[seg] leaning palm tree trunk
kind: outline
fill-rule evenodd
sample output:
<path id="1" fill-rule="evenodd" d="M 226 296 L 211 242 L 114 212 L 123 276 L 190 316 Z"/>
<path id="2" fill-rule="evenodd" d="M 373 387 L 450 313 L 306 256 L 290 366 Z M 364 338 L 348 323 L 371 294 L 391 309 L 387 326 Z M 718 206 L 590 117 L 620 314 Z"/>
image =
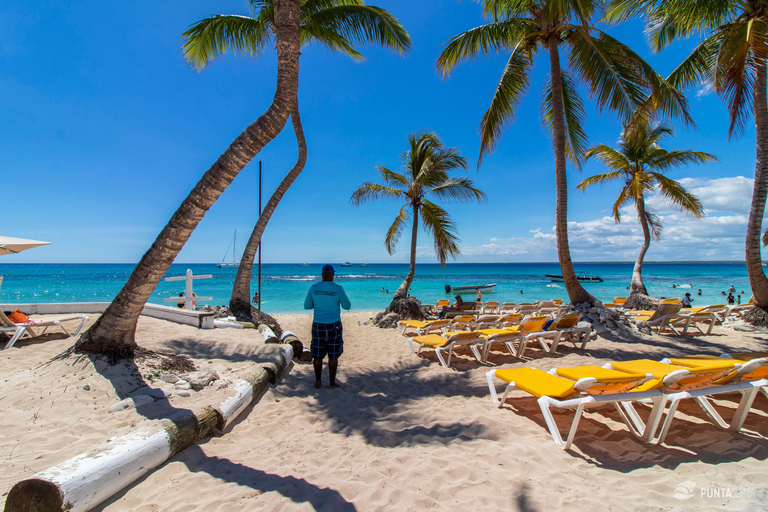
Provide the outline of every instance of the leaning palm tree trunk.
<path id="1" fill-rule="evenodd" d="M 756 164 L 752 203 L 748 221 L 746 241 L 746 264 L 751 288 L 754 295 L 754 301 L 757 306 L 763 309 L 768 309 L 768 281 L 762 267 L 761 244 L 761 225 L 765 210 L 766 196 L 768 189 L 768 106 L 766 100 L 767 77 L 765 61 L 761 61 L 757 66 L 753 93 L 754 109 L 754 115 L 756 126 Z"/>
<path id="2" fill-rule="evenodd" d="M 303 170 L 307 159 L 307 148 L 298 108 L 298 99 L 296 99 L 294 108 L 291 114 L 292 123 L 298 146 L 298 157 L 296 163 L 283 179 L 267 203 L 259 218 L 245 247 L 235 279 L 230 300 L 230 310 L 237 319 L 243 321 L 253 321 L 253 312 L 250 304 L 251 290 L 250 286 L 251 282 L 254 259 L 264 231 L 271 217 L 284 195 Z"/>
<path id="3" fill-rule="evenodd" d="M 413 205 L 413 219 L 412 234 L 410 250 L 410 261 L 409 270 L 403 282 L 395 293 L 392 302 L 406 298 L 410 287 L 413 281 L 415 274 L 418 223 L 419 217 L 418 205 Z"/>
<path id="4" fill-rule="evenodd" d="M 595 299 L 581 285 L 576 276 L 570 256 L 567 228 L 567 187 L 565 147 L 565 133 L 562 78 L 557 41 L 550 39 L 549 44 L 551 71 L 550 75 L 552 93 L 553 131 L 556 179 L 556 233 L 558 256 L 565 287 L 570 300 L 574 304 L 586 302 L 595 303 Z"/>
<path id="5" fill-rule="evenodd" d="M 299 28 L 299 0 L 275 0 L 276 43 L 278 58 L 277 82 L 275 95 L 269 109 L 238 136 L 225 152 L 205 174 L 173 215 L 151 247 L 137 265 L 125 285 L 104 313 L 76 344 L 76 349 L 95 352 L 128 353 L 135 347 L 135 335 L 136 325 L 144 305 L 158 283 L 207 211 L 251 159 L 282 130 L 293 107 L 298 89 L 298 82 L 300 39 Z"/>
<path id="6" fill-rule="evenodd" d="M 647 295 L 647 290 L 642 280 L 642 269 L 644 258 L 649 248 L 651 240 L 651 234 L 643 199 L 639 198 L 637 202 L 637 210 L 638 216 L 644 235 L 644 242 L 637 256 L 633 271 L 630 289 L 630 294 L 639 294 Z"/>

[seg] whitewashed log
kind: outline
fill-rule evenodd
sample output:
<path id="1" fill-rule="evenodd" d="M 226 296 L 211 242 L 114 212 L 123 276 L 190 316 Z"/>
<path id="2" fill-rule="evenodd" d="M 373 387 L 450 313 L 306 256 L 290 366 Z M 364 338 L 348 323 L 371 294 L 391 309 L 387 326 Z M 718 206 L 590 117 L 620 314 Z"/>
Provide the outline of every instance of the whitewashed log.
<path id="1" fill-rule="evenodd" d="M 221 417 L 221 423 L 219 427 L 222 430 L 231 424 L 237 417 L 267 385 L 271 379 L 268 371 L 261 367 L 257 371 L 248 373 L 234 383 L 235 394 L 230 397 L 219 405 L 217 409 Z M 281 347 L 281 352 L 283 356 L 283 360 L 282 364 L 276 365 L 277 374 L 273 377 L 275 381 L 279 379 L 283 371 L 291 362 L 293 355 L 293 350 L 290 344 Z"/>
<path id="2" fill-rule="evenodd" d="M 281 342 L 276 336 L 274 332 L 268 325 L 264 324 L 259 324 L 257 328 L 261 335 L 264 343 L 274 343 L 276 344 Z"/>
<path id="3" fill-rule="evenodd" d="M 86 511 L 105 500 L 152 469 L 166 461 L 171 455 L 169 434 L 164 430 L 154 431 L 143 430 L 117 439 L 113 442 L 77 456 L 65 462 L 41 472 L 29 479 L 16 484 L 9 493 L 4 510 L 37 510 L 41 511 L 56 510 L 64 510 L 73 512 Z M 27 500 L 26 504 L 21 504 L 17 498 Z"/>
<path id="4" fill-rule="evenodd" d="M 173 418 L 162 420 L 159 427 L 142 429 L 138 432 L 130 434 L 36 474 L 14 485 L 8 493 L 4 512 L 69 512 L 86 511 L 99 504 L 187 447 L 212 435 L 216 429 L 222 430 L 236 419 L 270 382 L 276 382 L 290 363 L 293 355 L 291 345 L 280 346 L 276 362 L 259 365 L 238 381 L 234 395 L 215 407 L 208 406 L 194 413 L 186 411 Z"/>

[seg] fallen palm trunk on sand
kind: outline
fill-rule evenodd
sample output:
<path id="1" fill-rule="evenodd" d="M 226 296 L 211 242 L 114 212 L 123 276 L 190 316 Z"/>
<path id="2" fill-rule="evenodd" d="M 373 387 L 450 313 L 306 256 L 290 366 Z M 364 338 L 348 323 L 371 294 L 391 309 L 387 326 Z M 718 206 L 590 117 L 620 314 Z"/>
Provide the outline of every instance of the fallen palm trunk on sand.
<path id="1" fill-rule="evenodd" d="M 278 346 L 274 353 L 274 360 L 255 366 L 235 383 L 235 394 L 215 407 L 210 405 L 196 411 L 185 411 L 173 417 L 160 421 L 160 426 L 149 427 L 117 439 L 105 445 L 75 457 L 32 476 L 14 485 L 8 494 L 4 509 L 7 512 L 66 512 L 86 511 L 96 506 L 189 446 L 214 434 L 216 430 L 223 430 L 271 383 L 276 383 L 293 358 L 293 350 L 290 344 Z"/>

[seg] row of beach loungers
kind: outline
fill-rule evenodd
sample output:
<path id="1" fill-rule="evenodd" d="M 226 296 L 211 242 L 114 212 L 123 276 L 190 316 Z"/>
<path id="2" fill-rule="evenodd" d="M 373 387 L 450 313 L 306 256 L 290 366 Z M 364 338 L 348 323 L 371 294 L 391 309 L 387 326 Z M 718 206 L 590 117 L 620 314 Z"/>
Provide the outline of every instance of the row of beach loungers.
<path id="1" fill-rule="evenodd" d="M 698 355 L 664 359 L 660 361 L 646 360 L 618 361 L 599 366 L 589 365 L 557 368 L 547 371 L 534 368 L 499 368 L 490 370 L 486 375 L 492 402 L 501 408 L 512 391 L 521 391 L 536 399 L 553 441 L 564 449 L 570 448 L 585 409 L 609 404 L 613 404 L 630 431 L 643 442 L 663 444 L 680 403 L 683 399 L 693 399 L 711 421 L 718 427 L 739 432 L 760 390 L 768 398 L 768 353 L 733 353 L 720 356 Z M 449 367 L 453 350 L 467 346 L 478 361 L 486 363 L 493 344 L 503 344 L 514 357 L 522 358 L 530 341 L 536 341 L 549 354 L 554 353 L 562 340 L 570 341 L 584 349 L 595 334 L 586 323 L 579 324 L 581 314 L 565 312 L 560 301 L 544 301 L 530 304 L 500 303 L 472 304 L 454 318 L 426 321 L 400 321 L 400 333 L 407 337 L 412 353 L 428 348 L 434 350 L 441 365 Z M 644 322 L 658 333 L 670 332 L 684 336 L 691 327 L 703 334 L 710 334 L 713 326 L 748 309 L 751 305 L 731 307 L 720 305 L 696 308 L 684 308 L 678 299 L 664 299 L 656 311 L 621 311 L 637 322 Z M 739 400 L 730 422 L 725 421 L 712 402 L 712 396 L 737 393 Z M 552 413 L 558 409 L 576 409 L 564 440 Z M 624 298 L 618 297 L 606 307 L 622 309 Z M 506 384 L 500 399 L 496 387 L 498 380 Z"/>
<path id="2" fill-rule="evenodd" d="M 759 391 L 768 396 L 768 353 L 736 353 L 719 356 L 698 355 L 667 359 L 661 361 L 641 360 L 611 362 L 601 366 L 580 366 L 557 368 L 547 372 L 533 368 L 506 368 L 490 370 L 486 375 L 492 401 L 501 408 L 510 392 L 519 390 L 536 398 L 550 433 L 555 443 L 566 449 L 572 445 L 584 408 L 613 404 L 632 433 L 644 442 L 664 443 L 680 401 L 692 398 L 714 424 L 721 428 L 739 432 Z M 741 395 L 730 423 L 725 421 L 710 399 L 715 396 L 728 393 Z M 551 411 L 563 408 L 577 409 L 564 441 Z M 646 404 L 651 407 L 644 421 L 635 404 Z M 497 396 L 496 378 L 507 384 L 500 400 Z"/>
<path id="3" fill-rule="evenodd" d="M 530 343 L 537 342 L 541 348 L 550 354 L 554 354 L 562 341 L 567 341 L 584 349 L 588 341 L 594 337 L 594 332 L 589 324 L 579 324 L 582 318 L 582 314 L 560 312 L 561 304 L 554 301 L 542 301 L 537 303 L 520 305 L 501 315 L 486 314 L 487 308 L 479 309 L 476 314 L 465 314 L 451 318 L 426 321 L 406 320 L 399 322 L 400 333 L 407 337 L 411 350 L 415 354 L 425 348 L 433 349 L 440 363 L 444 366 L 449 366 L 454 350 L 463 347 L 468 347 L 477 360 L 485 365 L 493 345 L 506 347 L 510 354 L 518 358 L 523 357 Z M 447 359 L 443 356 L 447 352 Z"/>

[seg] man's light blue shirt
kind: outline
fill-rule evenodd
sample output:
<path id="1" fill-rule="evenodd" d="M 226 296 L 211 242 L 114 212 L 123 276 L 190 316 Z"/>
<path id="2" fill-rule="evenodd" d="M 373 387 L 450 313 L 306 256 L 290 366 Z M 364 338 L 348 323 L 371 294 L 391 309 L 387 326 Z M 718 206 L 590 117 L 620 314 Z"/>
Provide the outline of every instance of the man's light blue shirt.
<path id="1" fill-rule="evenodd" d="M 305 299 L 304 309 L 314 309 L 314 323 L 330 324 L 340 321 L 340 306 L 347 310 L 351 309 L 351 304 L 343 288 L 339 285 L 331 281 L 321 281 L 311 286 Z"/>

